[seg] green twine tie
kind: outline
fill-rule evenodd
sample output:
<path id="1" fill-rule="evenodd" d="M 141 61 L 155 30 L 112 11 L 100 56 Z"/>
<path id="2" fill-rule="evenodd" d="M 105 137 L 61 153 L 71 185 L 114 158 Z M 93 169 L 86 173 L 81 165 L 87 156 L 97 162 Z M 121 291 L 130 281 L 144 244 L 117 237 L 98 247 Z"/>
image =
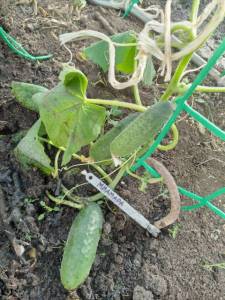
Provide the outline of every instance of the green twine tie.
<path id="1" fill-rule="evenodd" d="M 51 54 L 43 56 L 34 56 L 30 54 L 24 49 L 20 43 L 19 43 L 11 36 L 4 30 L 2 26 L 0 26 L 0 39 L 1 37 L 6 44 L 7 44 L 10 49 L 18 55 L 26 59 L 33 60 L 33 61 L 40 60 L 46 60 L 52 57 L 52 55 Z"/>

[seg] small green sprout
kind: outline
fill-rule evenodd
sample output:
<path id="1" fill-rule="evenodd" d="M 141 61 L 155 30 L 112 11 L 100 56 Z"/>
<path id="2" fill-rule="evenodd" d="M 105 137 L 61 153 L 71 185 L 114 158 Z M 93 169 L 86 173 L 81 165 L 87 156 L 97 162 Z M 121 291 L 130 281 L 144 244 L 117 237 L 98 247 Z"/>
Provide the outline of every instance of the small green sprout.
<path id="1" fill-rule="evenodd" d="M 211 264 L 207 263 L 203 264 L 203 268 L 209 271 L 213 271 L 213 269 L 225 269 L 225 262 L 220 262 L 222 263 L 217 263 Z"/>
<path id="2" fill-rule="evenodd" d="M 58 212 L 60 210 L 58 206 L 52 207 L 48 206 L 44 201 L 41 201 L 40 204 L 45 211 L 46 212 L 41 213 L 38 217 L 38 221 L 42 221 L 45 217 L 47 213 L 56 212 Z"/>
<path id="3" fill-rule="evenodd" d="M 169 234 L 173 239 L 176 239 L 177 236 L 179 231 L 181 228 L 181 224 L 177 223 L 178 224 L 174 224 L 169 230 L 168 228 Z"/>

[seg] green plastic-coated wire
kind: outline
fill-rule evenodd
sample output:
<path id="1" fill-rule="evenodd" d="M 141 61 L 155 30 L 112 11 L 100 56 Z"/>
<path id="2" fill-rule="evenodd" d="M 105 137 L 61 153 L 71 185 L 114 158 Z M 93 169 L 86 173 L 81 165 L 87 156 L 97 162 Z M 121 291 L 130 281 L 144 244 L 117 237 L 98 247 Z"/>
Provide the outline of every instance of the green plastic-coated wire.
<path id="1" fill-rule="evenodd" d="M 34 56 L 29 53 L 23 48 L 21 44 L 17 42 L 14 38 L 5 31 L 1 25 L 0 27 L 0 38 L 7 44 L 10 49 L 18 55 L 26 59 L 28 59 L 33 61 L 42 60 L 46 60 L 51 58 L 52 56 L 51 54 L 43 56 Z"/>
<path id="2" fill-rule="evenodd" d="M 127 17 L 131 12 L 134 5 L 139 3 L 141 1 L 139 0 L 131 0 L 130 4 L 128 5 L 127 9 L 126 9 L 124 14 L 123 17 Z"/>
<path id="3" fill-rule="evenodd" d="M 216 49 L 206 65 L 200 72 L 190 87 L 183 96 L 176 98 L 175 102 L 177 106 L 171 117 L 165 125 L 156 139 L 145 154 L 140 158 L 136 162 L 132 167 L 131 170 L 134 171 L 143 166 L 153 177 L 160 177 L 157 171 L 150 167 L 146 161 L 155 151 L 169 131 L 171 127 L 175 122 L 180 113 L 184 110 L 192 117 L 210 131 L 216 136 L 225 142 L 225 131 L 222 130 L 198 112 L 189 106 L 186 102 L 191 97 L 194 92 L 196 88 L 206 77 L 210 71 L 214 66 L 219 58 L 225 53 L 225 38 L 217 49 Z M 182 207 L 182 210 L 189 211 L 205 206 L 222 218 L 225 219 L 225 213 L 217 207 L 210 202 L 220 196 L 225 194 L 225 187 L 224 187 L 205 197 L 200 196 L 183 188 L 184 187 L 178 187 L 180 194 L 184 196 L 192 199 L 198 202 L 197 204 Z"/>

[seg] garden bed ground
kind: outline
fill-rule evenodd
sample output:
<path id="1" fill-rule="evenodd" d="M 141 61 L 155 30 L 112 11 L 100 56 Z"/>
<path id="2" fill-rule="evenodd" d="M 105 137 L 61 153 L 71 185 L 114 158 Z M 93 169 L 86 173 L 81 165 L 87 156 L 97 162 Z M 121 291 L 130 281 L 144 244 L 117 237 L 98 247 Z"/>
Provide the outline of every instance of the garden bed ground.
<path id="1" fill-rule="evenodd" d="M 104 231 L 100 244 L 94 266 L 87 281 L 77 292 L 78 296 L 68 295 L 60 284 L 59 270 L 64 244 L 71 224 L 76 213 L 73 209 L 61 206 L 59 211 L 48 213 L 40 222 L 37 217 L 45 211 L 40 204 L 41 200 L 46 200 L 45 190 L 55 188 L 56 183 L 35 170 L 24 171 L 16 161 L 13 152 L 18 134 L 32 125 L 36 118 L 35 114 L 22 108 L 15 103 L 10 93 L 10 84 L 12 80 L 36 83 L 50 88 L 56 83 L 60 68 L 60 63 L 66 62 L 69 58 L 68 52 L 59 46 L 57 38 L 60 33 L 87 28 L 108 32 L 96 18 L 95 12 L 99 11 L 109 22 L 116 33 L 131 29 L 138 32 L 143 26 L 132 17 L 125 20 L 118 16 L 118 12 L 111 10 L 103 10 L 89 5 L 84 10 L 79 21 L 74 20 L 75 15 L 69 12 L 68 1 L 39 0 L 40 9 L 36 18 L 33 14 L 32 5 L 18 3 L 22 1 L 2 0 L 0 4 L 0 16 L 5 28 L 32 52 L 37 54 L 54 53 L 53 60 L 37 63 L 26 61 L 12 54 L 1 41 L 0 46 L 0 182 L 7 206 L 7 213 L 11 220 L 17 238 L 27 242 L 26 264 L 19 261 L 12 251 L 10 243 L 4 233 L 0 233 L 0 299 L 14 300 L 18 299 L 47 300 L 81 299 L 118 300 L 169 299 L 222 300 L 225 296 L 225 269 L 217 268 L 207 269 L 204 265 L 225 262 L 225 221 L 205 208 L 190 213 L 182 212 L 176 237 L 172 239 L 170 231 L 165 230 L 157 240 L 153 238 L 109 203 L 104 207 L 105 217 Z M 224 144 L 203 130 L 192 119 L 182 116 L 177 123 L 181 137 L 176 150 L 166 153 L 156 153 L 157 158 L 164 162 L 179 184 L 202 195 L 206 195 L 225 185 L 224 169 L 225 165 L 225 151 Z M 145 195 L 139 191 L 137 182 L 127 176 L 119 185 L 117 191 L 152 221 L 162 216 L 168 206 L 167 192 L 157 186 L 151 186 Z M 116 92 L 101 82 L 102 76 L 98 69 L 90 63 L 79 62 L 78 52 L 85 42 L 71 43 L 71 50 L 77 59 L 77 65 L 88 77 L 91 82 L 88 92 L 90 97 L 120 98 L 129 100 L 132 96 L 129 90 L 122 92 Z M 225 103 L 223 95 L 222 94 L 195 95 L 193 99 L 194 107 L 225 130 Z M 141 88 L 141 96 L 146 104 L 152 104 L 160 92 L 157 88 Z M 174 16 L 180 18 L 185 14 L 187 1 L 175 1 Z M 225 31 L 223 24 L 211 44 L 216 45 Z M 221 209 L 225 209 L 225 196 L 215 201 Z M 76 183 L 77 178 L 70 175 L 68 181 Z M 36 261 L 32 266 L 34 256 Z"/>

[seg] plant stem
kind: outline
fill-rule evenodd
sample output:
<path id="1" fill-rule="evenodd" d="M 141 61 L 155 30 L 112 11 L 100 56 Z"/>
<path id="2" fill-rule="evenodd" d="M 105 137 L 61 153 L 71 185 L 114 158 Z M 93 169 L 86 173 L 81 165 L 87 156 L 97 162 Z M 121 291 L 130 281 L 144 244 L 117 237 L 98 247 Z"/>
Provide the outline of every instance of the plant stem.
<path id="1" fill-rule="evenodd" d="M 166 151 L 173 150 L 176 146 L 179 140 L 179 133 L 175 124 L 174 123 L 171 127 L 172 133 L 172 140 L 169 144 L 165 145 L 161 145 L 161 144 L 158 145 L 158 149 L 162 151 Z"/>
<path id="2" fill-rule="evenodd" d="M 214 93 L 225 92 L 225 87 L 216 87 L 202 86 L 198 86 L 196 89 L 197 92 L 202 92 L 209 93 L 213 92 Z"/>
<path id="3" fill-rule="evenodd" d="M 200 4 L 200 0 L 193 0 L 192 3 L 192 8 L 190 18 L 191 21 L 193 26 L 192 31 L 192 38 L 194 39 L 197 35 L 197 26 L 196 26 L 198 15 L 199 8 Z"/>
<path id="4" fill-rule="evenodd" d="M 59 205 L 65 205 L 69 206 L 73 208 L 79 209 L 83 208 L 84 205 L 80 204 L 77 204 L 73 202 L 66 200 L 62 200 L 59 198 L 55 197 L 52 195 L 47 191 L 47 195 L 49 199 Z"/>
<path id="5" fill-rule="evenodd" d="M 198 17 L 198 13 L 200 4 L 200 0 L 192 0 L 192 6 L 190 18 L 190 20 L 194 25 L 196 22 Z"/>
<path id="6" fill-rule="evenodd" d="M 140 181 L 141 182 L 142 182 L 146 180 L 144 178 L 134 173 L 133 173 L 128 167 L 126 171 L 127 173 L 127 174 L 136 179 Z M 151 178 L 147 180 L 146 181 L 146 183 L 153 184 L 158 183 L 163 181 L 163 178 L 161 177 L 157 178 Z"/>
<path id="7" fill-rule="evenodd" d="M 88 162 L 85 164 L 93 166 L 93 168 L 95 168 L 104 178 L 109 184 L 113 181 L 112 180 L 108 174 L 99 166 L 97 165 L 93 162 L 88 163 Z M 39 139 L 55 147 L 60 149 L 60 150 L 64 151 L 67 150 L 63 147 L 59 147 L 55 146 L 53 142 L 47 139 L 40 137 L 39 138 Z M 83 159 L 83 158 L 77 154 L 72 154 L 72 156 L 76 159 L 80 160 L 82 163 Z M 54 179 L 55 178 L 54 176 L 55 172 L 53 175 Z"/>
<path id="8" fill-rule="evenodd" d="M 142 105 L 142 104 L 139 92 L 138 85 L 137 83 L 136 85 L 135 85 L 132 87 L 135 100 L 136 104 L 138 105 Z M 134 65 L 134 72 L 137 68 L 137 60 L 135 60 Z"/>
<path id="9" fill-rule="evenodd" d="M 212 93 L 224 93 L 225 91 L 225 87 L 219 86 L 204 86 L 200 85 L 196 88 L 196 92 Z"/>
<path id="10" fill-rule="evenodd" d="M 54 171 L 52 173 L 53 178 L 58 178 L 58 162 L 61 151 L 60 149 L 59 149 L 56 154 L 55 158 L 54 167 Z"/>
<path id="11" fill-rule="evenodd" d="M 134 110 L 141 112 L 144 112 L 147 108 L 141 105 L 134 104 L 120 101 L 116 100 L 112 100 L 94 99 L 86 99 L 85 102 L 88 103 L 93 104 L 97 104 L 107 106 L 112 106 L 121 107 L 129 109 Z"/>
<path id="12" fill-rule="evenodd" d="M 190 53 L 182 58 L 176 69 L 176 70 L 166 90 L 162 96 L 161 99 L 163 101 L 167 101 L 171 95 L 175 92 L 180 82 L 183 73 L 187 67 L 192 57 L 193 53 Z M 199 7 L 200 5 L 200 0 L 193 0 L 192 3 L 192 7 L 190 19 L 193 25 L 193 27 L 191 31 L 191 37 L 193 41 L 196 38 L 197 32 L 195 27 L 194 26 L 197 20 Z"/>
<path id="13" fill-rule="evenodd" d="M 168 101 L 170 96 L 172 95 L 177 88 L 178 85 L 183 73 L 185 70 L 191 59 L 192 55 L 193 54 L 190 54 L 184 57 L 183 58 L 178 65 L 174 74 L 166 90 L 162 96 L 161 96 L 160 100 L 163 101 Z"/>
<path id="14" fill-rule="evenodd" d="M 166 90 L 159 100 L 164 101 L 168 101 L 171 95 L 175 92 L 176 92 L 178 86 L 179 86 L 183 73 L 187 67 L 192 57 L 193 53 L 190 53 L 182 58 L 178 65 L 174 74 Z M 171 150 L 175 148 L 178 142 L 179 138 L 179 133 L 175 124 L 173 124 L 171 128 L 172 130 L 173 136 L 173 140 L 170 144 L 166 145 L 161 145 L 161 144 L 157 147 L 161 150 L 166 151 Z M 200 2 L 200 0 L 193 0 L 192 5 L 191 17 L 190 17 L 192 24 L 195 25 L 196 21 L 197 21 L 198 13 Z M 191 39 L 193 40 L 196 38 L 197 32 L 195 26 L 193 26 L 192 30 L 190 32 Z"/>
<path id="15" fill-rule="evenodd" d="M 113 181 L 111 178 L 101 167 L 97 165 L 93 165 L 93 166 L 98 172 L 102 177 L 102 179 L 106 179 L 106 180 L 110 185 Z"/>
<path id="16" fill-rule="evenodd" d="M 221 87 L 213 86 L 215 87 L 203 86 L 199 85 L 196 89 L 195 92 L 208 93 L 222 93 L 220 92 L 224 93 L 225 91 L 225 87 Z M 190 85 L 191 84 L 186 84 L 182 83 L 181 85 L 177 87 L 176 91 L 181 94 L 182 94 L 187 90 L 189 89 Z"/>
<path id="17" fill-rule="evenodd" d="M 136 104 L 140 106 L 142 106 L 142 104 L 139 92 L 138 85 L 134 85 L 133 88 L 133 92 Z"/>
<path id="18" fill-rule="evenodd" d="M 184 31 L 188 33 L 191 33 L 192 29 L 192 28 L 184 24 L 182 24 L 176 23 L 178 24 L 173 24 L 171 30 L 172 34 L 173 33 L 180 30 Z"/>
<path id="19" fill-rule="evenodd" d="M 109 185 L 110 188 L 113 189 L 114 189 L 124 175 L 127 167 L 128 165 L 128 163 L 121 167 L 121 168 L 116 176 Z M 95 202 L 99 200 L 100 200 L 105 197 L 102 193 L 98 193 L 94 195 L 89 197 L 82 197 L 76 196 L 76 201 L 83 202 Z M 70 199 L 74 201 L 73 198 L 75 197 L 70 195 L 72 194 L 69 194 L 67 189 L 64 187 L 63 187 L 65 192 L 68 193 L 68 197 L 70 197 Z"/>
<path id="20" fill-rule="evenodd" d="M 65 195 L 66 193 L 66 197 L 70 200 L 74 202 L 79 204 L 83 202 L 79 196 L 71 195 L 70 190 L 69 190 L 62 184 L 61 183 L 62 191 Z"/>

